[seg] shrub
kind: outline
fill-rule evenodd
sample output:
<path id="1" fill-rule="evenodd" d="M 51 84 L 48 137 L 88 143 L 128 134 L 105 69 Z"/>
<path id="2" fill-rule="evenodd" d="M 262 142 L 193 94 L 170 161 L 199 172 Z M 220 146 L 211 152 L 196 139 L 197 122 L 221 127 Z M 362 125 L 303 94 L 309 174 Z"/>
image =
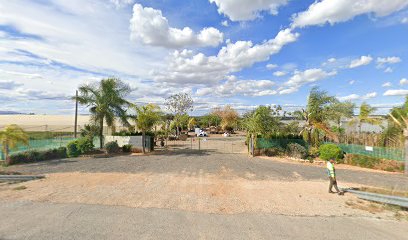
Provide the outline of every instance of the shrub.
<path id="1" fill-rule="evenodd" d="M 274 148 L 269 148 L 264 150 L 264 154 L 267 156 L 280 156 L 284 154 L 285 152 L 285 150 L 283 148 L 279 147 L 272 147 Z"/>
<path id="2" fill-rule="evenodd" d="M 308 153 L 309 157 L 314 158 L 318 157 L 319 155 L 319 148 L 315 147 L 310 147 Z"/>
<path id="3" fill-rule="evenodd" d="M 307 152 L 306 148 L 301 145 L 297 143 L 291 143 L 287 145 L 287 152 L 290 157 L 292 157 L 304 159 L 307 157 Z"/>
<path id="4" fill-rule="evenodd" d="M 111 141 L 113 142 L 109 142 L 105 144 L 105 148 L 108 154 L 109 153 L 118 153 L 120 150 L 120 148 L 117 142 L 115 141 Z"/>
<path id="5" fill-rule="evenodd" d="M 65 147 L 59 147 L 61 148 L 42 151 L 33 150 L 22 152 L 16 153 L 9 156 L 9 158 L 7 161 L 7 165 L 10 165 L 24 163 L 35 162 L 49 160 L 65 158 L 67 157 L 67 152 Z"/>
<path id="6" fill-rule="evenodd" d="M 342 151 L 341 148 L 334 144 L 324 144 L 320 146 L 319 151 L 319 155 L 321 159 L 325 160 L 336 159 L 334 160 L 338 161 L 342 160 L 344 156 Z"/>
<path id="7" fill-rule="evenodd" d="M 129 145 L 124 145 L 122 148 L 122 152 L 129 153 L 132 151 L 132 145 L 131 145 L 127 144 Z"/>
<path id="8" fill-rule="evenodd" d="M 78 141 L 76 140 L 69 142 L 67 146 L 67 153 L 68 157 L 77 157 L 79 156 L 81 152 L 78 148 Z"/>
<path id="9" fill-rule="evenodd" d="M 94 145 L 92 139 L 87 137 L 82 137 L 84 138 L 79 138 L 76 142 L 77 147 L 78 151 L 79 151 L 83 154 L 87 153 L 93 150 L 94 149 Z"/>

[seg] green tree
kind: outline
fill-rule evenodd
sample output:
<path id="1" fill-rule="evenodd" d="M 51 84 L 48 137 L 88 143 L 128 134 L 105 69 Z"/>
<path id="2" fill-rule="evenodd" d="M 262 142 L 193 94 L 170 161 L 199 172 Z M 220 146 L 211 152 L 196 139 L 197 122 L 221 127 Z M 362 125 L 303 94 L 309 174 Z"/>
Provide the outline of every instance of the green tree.
<path id="1" fill-rule="evenodd" d="M 358 129 L 360 134 L 361 132 L 362 124 L 365 123 L 374 125 L 378 125 L 382 123 L 381 119 L 373 117 L 371 117 L 377 109 L 374 107 L 372 107 L 368 104 L 364 102 L 363 102 L 360 107 L 360 112 L 357 118 L 352 120 L 349 124 L 353 125 L 357 123 L 358 125 Z"/>
<path id="2" fill-rule="evenodd" d="M 194 118 L 190 118 L 188 124 L 188 129 L 190 129 L 194 128 L 197 124 L 197 120 Z"/>
<path id="3" fill-rule="evenodd" d="M 399 132 L 402 133 L 404 140 L 405 163 L 405 174 L 407 174 L 408 176 L 408 96 L 406 96 L 405 104 L 401 107 L 397 107 L 392 109 L 389 115 L 396 128 L 399 129 Z"/>
<path id="4" fill-rule="evenodd" d="M 227 105 L 222 108 L 214 108 L 211 114 L 212 115 L 218 116 L 221 120 L 221 126 L 224 131 L 231 131 L 236 127 L 239 117 L 239 116 L 238 112 L 229 105 Z"/>
<path id="5" fill-rule="evenodd" d="M 337 140 L 337 136 L 331 130 L 329 124 L 331 109 L 332 104 L 337 102 L 336 98 L 332 96 L 328 95 L 327 91 L 321 91 L 316 87 L 312 89 L 308 98 L 307 108 L 300 111 L 296 111 L 294 115 L 301 119 L 305 121 L 305 123 L 300 133 L 307 142 L 311 145 L 315 147 L 319 147 L 322 138 L 327 137 L 334 140 Z"/>
<path id="6" fill-rule="evenodd" d="M 355 104 L 350 102 L 341 102 L 337 101 L 330 105 L 329 110 L 329 118 L 330 120 L 335 122 L 336 126 L 334 127 L 335 131 L 333 132 L 337 132 L 340 136 L 344 131 L 345 130 L 341 128 L 341 120 L 344 116 L 344 118 L 349 118 L 353 117 L 354 113 Z"/>
<path id="7" fill-rule="evenodd" d="M 0 141 L 2 148 L 2 150 L 5 156 L 6 163 L 7 163 L 10 150 L 16 148 L 19 143 L 21 143 L 25 145 L 28 145 L 29 141 L 29 137 L 22 128 L 15 124 L 12 124 L 7 126 L 1 131 L 0 132 Z"/>
<path id="8" fill-rule="evenodd" d="M 274 110 L 269 106 L 259 106 L 254 110 L 244 115 L 243 123 L 244 127 L 247 131 L 247 133 L 256 137 L 260 134 L 262 137 L 266 137 L 278 131 L 279 131 L 281 124 L 278 118 L 274 114 Z"/>
<path id="9" fill-rule="evenodd" d="M 179 135 L 179 133 L 178 129 L 184 121 L 184 115 L 186 115 L 188 111 L 192 111 L 194 102 L 191 96 L 187 93 L 180 93 L 172 95 L 165 100 L 165 104 L 166 108 L 174 114 L 174 119 L 176 126 L 176 130 L 177 128 L 176 134 Z M 187 121 L 186 125 L 187 123 L 188 125 L 188 119 Z"/>
<path id="10" fill-rule="evenodd" d="M 148 131 L 152 129 L 155 124 L 159 122 L 162 118 L 162 113 L 159 106 L 152 104 L 148 104 L 144 106 L 135 106 L 136 114 L 136 125 L 138 129 L 142 131 L 142 139 L 143 145 L 142 150 L 143 148 L 143 153 L 145 153 L 145 139 L 146 131 Z"/>
<path id="11" fill-rule="evenodd" d="M 88 107 L 91 114 L 91 121 L 95 124 L 99 126 L 100 147 L 103 148 L 103 126 L 105 122 L 114 132 L 115 130 L 115 122 L 118 117 L 124 126 L 130 126 L 128 119 L 127 108 L 132 104 L 125 99 L 132 89 L 127 84 L 116 78 L 109 78 L 107 79 L 103 79 L 99 82 L 80 86 L 79 90 L 79 94 L 77 99 L 80 104 Z M 72 98 L 76 100 L 76 97 Z"/>

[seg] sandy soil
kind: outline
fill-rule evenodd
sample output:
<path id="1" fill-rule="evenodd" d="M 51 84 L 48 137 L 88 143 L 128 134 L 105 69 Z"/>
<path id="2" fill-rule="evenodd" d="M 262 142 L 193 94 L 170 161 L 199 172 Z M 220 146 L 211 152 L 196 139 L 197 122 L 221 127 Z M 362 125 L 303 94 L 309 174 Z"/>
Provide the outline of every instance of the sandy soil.
<path id="1" fill-rule="evenodd" d="M 383 211 L 370 212 L 353 207 L 350 203 L 358 201 L 353 195 L 349 194 L 342 196 L 327 193 L 327 183 L 322 181 L 300 181 L 292 182 L 265 180 L 253 180 L 235 177 L 230 179 L 224 177 L 230 174 L 228 169 L 222 169 L 218 175 L 198 173 L 195 177 L 181 174 L 153 174 L 147 173 L 135 174 L 113 173 L 63 173 L 49 174 L 46 179 L 10 185 L 0 186 L 0 200 L 22 200 L 59 203 L 78 203 L 125 206 L 139 208 L 155 208 L 174 209 L 198 212 L 231 214 L 252 212 L 302 216 L 374 216 L 384 218 L 392 218 L 393 212 Z"/>

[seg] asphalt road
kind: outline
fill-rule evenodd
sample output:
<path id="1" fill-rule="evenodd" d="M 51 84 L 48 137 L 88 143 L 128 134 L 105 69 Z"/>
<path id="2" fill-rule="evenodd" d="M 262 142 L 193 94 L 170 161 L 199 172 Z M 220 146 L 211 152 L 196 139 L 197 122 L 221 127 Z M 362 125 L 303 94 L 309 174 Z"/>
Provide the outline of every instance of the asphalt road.
<path id="1" fill-rule="evenodd" d="M 100 240 L 107 239 L 119 240 L 124 239 L 329 239 L 333 240 L 362 239 L 380 240 L 387 239 L 399 240 L 408 239 L 408 222 L 403 222 L 382 220 L 374 218 L 326 217 L 301 217 L 265 214 L 242 214 L 230 215 L 208 214 L 181 211 L 157 209 L 144 209 L 109 206 L 74 204 L 63 204 L 20 202 L 14 202 L 10 203 L 0 202 L 0 239 L 4 240 L 19 239 L 41 240 L 48 239 L 58 239 L 62 240 L 75 239 L 96 239 Z"/>
<path id="2" fill-rule="evenodd" d="M 122 156 L 109 158 L 93 159 L 65 159 L 7 167 L 7 171 L 15 171 L 32 174 L 40 174 L 62 172 L 114 172 L 137 173 L 147 172 L 154 173 L 180 173 L 193 175 L 199 173 L 203 173 L 218 174 L 222 167 L 230 170 L 232 177 L 238 176 L 244 178 L 250 175 L 252 179 L 262 180 L 271 179 L 291 181 L 304 180 L 327 180 L 326 169 L 314 165 L 302 164 L 293 164 L 256 158 L 251 158 L 244 154 L 224 154 L 217 152 L 209 151 L 187 150 L 178 150 L 170 152 L 163 152 L 148 156 Z M 340 187 L 342 181 L 351 183 L 367 185 L 405 191 L 408 191 L 408 178 L 400 174 L 389 174 L 378 172 L 372 172 L 352 170 L 337 169 L 337 176 Z"/>

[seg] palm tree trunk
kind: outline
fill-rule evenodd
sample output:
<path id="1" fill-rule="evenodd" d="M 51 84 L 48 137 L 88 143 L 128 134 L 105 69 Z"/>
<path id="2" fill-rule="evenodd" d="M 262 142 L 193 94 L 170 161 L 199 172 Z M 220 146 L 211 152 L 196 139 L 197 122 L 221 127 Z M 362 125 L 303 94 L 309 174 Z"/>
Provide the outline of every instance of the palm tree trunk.
<path id="1" fill-rule="evenodd" d="M 408 128 L 405 128 L 404 131 L 404 144 L 405 150 L 404 148 L 405 156 L 405 175 L 408 175 Z"/>
<path id="2" fill-rule="evenodd" d="M 143 154 L 145 154 L 145 132 L 146 131 L 142 130 L 142 146 Z"/>
<path id="3" fill-rule="evenodd" d="M 7 143 L 5 143 L 3 149 L 5 159 L 6 165 L 9 165 L 10 161 L 9 163 L 9 155 L 8 157 L 9 153 L 9 149 Z"/>
<path id="4" fill-rule="evenodd" d="M 100 146 L 101 150 L 103 147 L 103 119 L 104 121 L 103 116 L 100 120 L 100 130 L 99 134 Z"/>

